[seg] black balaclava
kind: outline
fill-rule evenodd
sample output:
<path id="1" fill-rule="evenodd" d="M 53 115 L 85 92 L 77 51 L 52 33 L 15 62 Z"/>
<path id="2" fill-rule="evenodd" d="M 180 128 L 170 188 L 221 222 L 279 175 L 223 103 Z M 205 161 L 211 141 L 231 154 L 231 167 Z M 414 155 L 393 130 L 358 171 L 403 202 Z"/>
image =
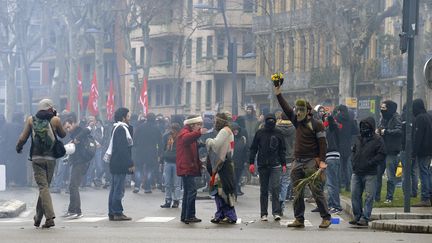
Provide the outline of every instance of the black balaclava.
<path id="1" fill-rule="evenodd" d="M 372 137 L 374 132 L 373 130 L 374 130 L 372 126 L 366 122 L 361 122 L 360 125 L 360 132 L 361 136 L 365 138 Z"/>
<path id="2" fill-rule="evenodd" d="M 264 127 L 267 129 L 271 130 L 275 128 L 276 124 L 276 118 L 274 114 L 272 113 L 270 113 L 265 116 L 265 122 Z"/>
<path id="3" fill-rule="evenodd" d="M 390 100 L 387 100 L 383 102 L 383 105 L 385 105 L 386 109 L 382 109 L 381 107 L 381 113 L 384 119 L 388 120 L 396 113 L 397 109 L 397 104 L 394 102 Z"/>

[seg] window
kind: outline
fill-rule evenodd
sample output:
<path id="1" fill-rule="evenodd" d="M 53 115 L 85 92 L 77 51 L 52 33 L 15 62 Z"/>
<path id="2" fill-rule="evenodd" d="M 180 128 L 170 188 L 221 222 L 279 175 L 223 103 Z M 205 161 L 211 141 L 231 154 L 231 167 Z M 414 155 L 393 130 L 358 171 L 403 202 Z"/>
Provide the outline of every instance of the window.
<path id="1" fill-rule="evenodd" d="M 172 85 L 170 84 L 166 84 L 165 87 L 165 103 L 163 104 L 167 105 L 171 105 L 172 99 L 172 93 L 171 95 L 172 91 L 172 87 L 171 89 Z"/>
<path id="2" fill-rule="evenodd" d="M 157 86 L 156 84 L 156 106 L 159 106 L 163 105 L 163 91 L 162 91 L 163 89 L 162 85 L 158 84 Z"/>
<path id="3" fill-rule="evenodd" d="M 200 110 L 201 108 L 201 92 L 202 86 L 201 81 L 197 81 L 196 84 L 196 110 Z"/>
<path id="4" fill-rule="evenodd" d="M 284 72 L 285 68 L 285 55 L 284 42 L 284 38 L 282 37 L 280 37 L 279 42 L 279 70 L 280 72 Z"/>
<path id="5" fill-rule="evenodd" d="M 313 34 L 311 35 L 310 36 L 309 42 L 310 50 L 309 54 L 310 58 L 310 69 L 315 68 L 315 44 L 314 35 Z"/>
<path id="6" fill-rule="evenodd" d="M 254 3 L 253 0 L 243 0 L 243 12 L 247 12 L 248 13 L 253 12 L 254 7 Z"/>
<path id="7" fill-rule="evenodd" d="M 196 46 L 197 44 L 196 49 L 196 63 L 197 63 L 201 62 L 202 58 L 202 39 L 200 36 L 198 39 L 197 37 Z"/>
<path id="8" fill-rule="evenodd" d="M 301 36 L 301 60 L 300 58 L 301 62 L 301 71 L 303 71 L 303 73 L 306 69 L 307 54 L 305 53 L 307 53 L 307 49 L 305 36 Z"/>
<path id="9" fill-rule="evenodd" d="M 291 72 L 294 72 L 295 70 L 295 40 L 293 36 L 289 37 L 289 68 Z"/>
<path id="10" fill-rule="evenodd" d="M 185 103 L 186 107 L 190 107 L 191 103 L 191 82 L 187 82 L 186 85 L 186 92 Z"/>
<path id="11" fill-rule="evenodd" d="M 288 0 L 280 0 L 280 12 L 286 12 L 286 1 Z"/>
<path id="12" fill-rule="evenodd" d="M 316 65 L 319 69 L 321 65 L 321 63 L 320 63 L 321 61 L 320 57 L 321 55 L 321 46 L 320 35 L 317 35 L 317 65 Z"/>
<path id="13" fill-rule="evenodd" d="M 220 32 L 217 35 L 217 58 L 219 59 L 223 59 L 224 57 L 225 35 Z"/>
<path id="14" fill-rule="evenodd" d="M 132 59 L 136 61 L 136 48 L 132 48 Z"/>
<path id="15" fill-rule="evenodd" d="M 187 47 L 186 52 L 186 66 L 189 67 L 191 66 L 192 60 L 192 40 L 190 39 L 187 40 L 186 49 Z"/>
<path id="16" fill-rule="evenodd" d="M 144 47 L 140 47 L 140 65 L 144 65 Z"/>
<path id="17" fill-rule="evenodd" d="M 291 0 L 291 4 L 290 9 L 292 11 L 296 10 L 296 1 L 298 0 Z"/>
<path id="18" fill-rule="evenodd" d="M 248 32 L 244 33 L 243 37 L 242 50 L 242 54 L 243 56 L 250 53 L 254 53 L 254 36 L 252 32 Z"/>
<path id="19" fill-rule="evenodd" d="M 164 64 L 168 65 L 172 64 L 173 60 L 173 45 L 170 43 L 166 45 L 165 52 L 165 57 Z"/>
<path id="20" fill-rule="evenodd" d="M 212 94 L 212 80 L 207 80 L 206 83 L 205 100 L 206 98 L 206 107 L 210 107 L 211 106 Z"/>
<path id="21" fill-rule="evenodd" d="M 192 19 L 193 11 L 193 0 L 188 0 L 187 3 L 187 19 L 190 20 Z"/>
<path id="22" fill-rule="evenodd" d="M 327 67 L 331 66 L 332 64 L 332 53 L 333 49 L 331 41 L 327 41 L 326 46 L 325 65 Z"/>
<path id="23" fill-rule="evenodd" d="M 207 46 L 206 55 L 208 59 L 211 59 L 213 56 L 213 36 L 207 36 Z"/>
<path id="24" fill-rule="evenodd" d="M 181 104 L 181 99 L 182 89 L 182 85 L 181 83 L 179 84 L 175 84 L 178 85 L 177 88 L 177 93 L 175 94 L 176 96 L 176 104 Z"/>
<path id="25" fill-rule="evenodd" d="M 223 105 L 224 97 L 224 80 L 216 80 L 216 102 L 221 106 Z"/>

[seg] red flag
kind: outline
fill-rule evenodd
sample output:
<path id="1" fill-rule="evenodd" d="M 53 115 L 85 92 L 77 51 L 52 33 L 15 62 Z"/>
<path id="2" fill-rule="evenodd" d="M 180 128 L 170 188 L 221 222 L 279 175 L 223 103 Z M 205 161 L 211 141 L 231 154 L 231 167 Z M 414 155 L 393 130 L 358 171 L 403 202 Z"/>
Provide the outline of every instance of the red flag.
<path id="1" fill-rule="evenodd" d="M 106 103 L 107 111 L 107 118 L 108 120 L 112 120 L 114 115 L 114 105 L 115 107 L 114 98 L 114 89 L 113 82 L 112 80 L 110 81 L 109 94 L 107 100 L 107 105 Z"/>
<path id="2" fill-rule="evenodd" d="M 140 96 L 140 102 L 143 107 L 143 115 L 146 116 L 148 112 L 148 101 L 147 84 L 147 79 L 145 79 L 144 78 L 143 83 Z"/>
<path id="3" fill-rule="evenodd" d="M 66 109 L 66 111 L 70 112 L 70 104 L 69 100 L 67 100 Z"/>
<path id="4" fill-rule="evenodd" d="M 82 81 L 82 77 L 81 72 L 79 66 L 78 68 L 78 73 L 77 82 L 78 88 L 77 86 L 78 90 L 78 101 L 80 105 L 80 108 L 82 111 L 83 107 L 83 92 Z"/>
<path id="5" fill-rule="evenodd" d="M 98 110 L 98 95 L 99 97 L 97 85 L 96 73 L 94 72 L 93 78 L 92 81 L 90 93 L 88 103 L 88 110 L 91 114 L 95 116 L 98 115 L 99 111 Z"/>

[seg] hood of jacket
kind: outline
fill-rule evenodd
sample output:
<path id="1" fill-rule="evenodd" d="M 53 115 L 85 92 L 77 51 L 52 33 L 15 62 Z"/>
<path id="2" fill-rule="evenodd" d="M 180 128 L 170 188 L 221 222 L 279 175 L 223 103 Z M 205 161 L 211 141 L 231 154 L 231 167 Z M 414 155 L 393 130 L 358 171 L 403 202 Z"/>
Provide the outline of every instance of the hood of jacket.
<path id="1" fill-rule="evenodd" d="M 373 131 L 375 131 L 376 127 L 376 123 L 374 118 L 372 117 L 368 117 L 366 118 L 362 120 L 361 119 L 360 126 L 363 123 L 365 123 L 369 125 L 371 128 L 372 126 Z"/>
<path id="2" fill-rule="evenodd" d="M 426 113 L 426 110 L 425 105 L 422 99 L 415 99 L 413 102 L 413 114 L 415 117 L 419 115 L 419 114 Z"/>

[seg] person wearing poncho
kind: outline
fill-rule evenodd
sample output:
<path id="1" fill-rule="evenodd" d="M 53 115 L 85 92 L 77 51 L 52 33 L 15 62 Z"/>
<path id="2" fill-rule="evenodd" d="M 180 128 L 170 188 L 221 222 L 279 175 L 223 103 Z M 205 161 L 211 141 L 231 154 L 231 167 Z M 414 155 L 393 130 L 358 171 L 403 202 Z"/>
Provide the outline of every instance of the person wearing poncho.
<path id="1" fill-rule="evenodd" d="M 210 192 L 215 198 L 217 210 L 214 217 L 211 221 L 213 223 L 218 223 L 223 222 L 235 224 L 237 220 L 237 216 L 234 208 L 235 196 L 234 169 L 234 164 L 232 158 L 234 147 L 234 136 L 229 124 L 230 116 L 225 113 L 218 113 L 216 116 L 216 121 L 215 128 L 218 133 L 214 139 L 210 138 L 206 140 L 206 145 L 209 152 L 207 166 L 208 171 L 211 175 L 210 186 Z"/>

